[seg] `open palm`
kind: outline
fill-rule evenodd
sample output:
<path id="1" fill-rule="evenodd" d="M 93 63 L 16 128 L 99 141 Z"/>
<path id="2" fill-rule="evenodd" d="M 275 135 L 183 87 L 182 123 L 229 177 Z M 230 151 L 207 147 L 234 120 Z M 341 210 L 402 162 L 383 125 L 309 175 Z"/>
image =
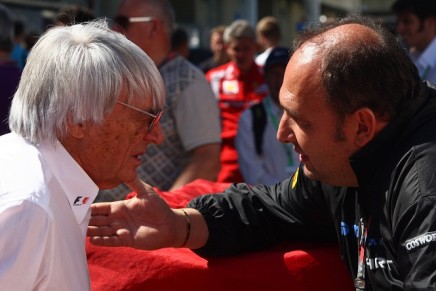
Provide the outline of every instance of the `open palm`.
<path id="1" fill-rule="evenodd" d="M 97 245 L 108 246 L 124 246 L 147 250 L 151 250 L 174 245 L 176 232 L 175 225 L 176 215 L 161 197 L 153 191 L 151 187 L 146 190 L 141 195 L 128 200 L 106 203 L 97 203 L 92 205 L 92 212 L 87 234 L 90 238 L 90 242 Z"/>

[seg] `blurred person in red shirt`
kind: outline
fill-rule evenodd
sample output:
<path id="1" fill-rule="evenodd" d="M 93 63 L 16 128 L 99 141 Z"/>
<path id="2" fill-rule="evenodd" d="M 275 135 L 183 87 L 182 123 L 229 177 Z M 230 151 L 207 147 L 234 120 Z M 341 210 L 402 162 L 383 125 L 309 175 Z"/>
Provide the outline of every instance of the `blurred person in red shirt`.
<path id="1" fill-rule="evenodd" d="M 254 28 L 245 20 L 236 20 L 224 30 L 224 40 L 227 53 L 231 61 L 209 71 L 206 76 L 219 103 L 221 120 L 221 131 L 222 145 L 220 158 L 221 162 L 221 170 L 218 176 L 218 182 L 240 182 L 243 180 L 239 168 L 237 151 L 235 147 L 234 141 L 237 131 L 239 119 L 242 112 L 253 104 L 260 102 L 268 93 L 267 87 L 265 83 L 261 68 L 255 63 L 254 58 L 258 48 L 256 40 L 256 36 Z"/>

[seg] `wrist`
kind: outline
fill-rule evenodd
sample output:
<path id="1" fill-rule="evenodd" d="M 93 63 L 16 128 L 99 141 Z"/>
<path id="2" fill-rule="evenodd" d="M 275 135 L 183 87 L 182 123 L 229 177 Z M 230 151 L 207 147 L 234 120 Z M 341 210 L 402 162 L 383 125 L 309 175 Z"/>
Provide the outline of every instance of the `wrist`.
<path id="1" fill-rule="evenodd" d="M 207 225 L 203 217 L 200 212 L 195 209 L 191 208 L 185 208 L 181 209 L 173 209 L 177 216 L 176 228 L 176 232 L 174 246 L 180 248 L 185 247 L 193 249 L 201 247 L 206 244 L 208 237 L 208 230 Z"/>
<path id="2" fill-rule="evenodd" d="M 186 232 L 185 237 L 181 246 L 180 247 L 182 248 L 187 246 L 190 238 L 191 228 L 191 220 L 190 216 L 186 210 L 182 209 L 180 209 L 184 216 L 185 220 L 185 226 L 186 224 L 185 230 L 186 228 L 185 234 Z"/>

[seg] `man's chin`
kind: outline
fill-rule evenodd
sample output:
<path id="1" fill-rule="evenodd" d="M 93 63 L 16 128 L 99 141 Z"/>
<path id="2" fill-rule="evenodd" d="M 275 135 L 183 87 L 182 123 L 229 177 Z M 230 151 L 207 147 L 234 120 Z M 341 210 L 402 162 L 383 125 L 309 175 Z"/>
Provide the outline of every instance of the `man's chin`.
<path id="1" fill-rule="evenodd" d="M 126 184 L 133 183 L 135 180 L 137 176 L 136 171 L 134 174 L 124 177 L 118 177 L 111 180 L 105 181 L 104 183 L 100 183 L 99 188 L 101 190 L 111 189 L 117 187 L 122 184 Z"/>
<path id="2" fill-rule="evenodd" d="M 307 165 L 304 165 L 303 167 L 303 171 L 306 177 L 312 180 L 319 180 L 316 174 L 317 173 L 315 173 L 308 168 Z"/>
<path id="3" fill-rule="evenodd" d="M 356 187 L 357 183 L 352 177 L 343 175 L 321 175 L 318 171 L 314 170 L 312 170 L 305 165 L 304 165 L 303 169 L 305 174 L 309 179 L 314 180 L 330 185 L 340 187 Z"/>
<path id="4" fill-rule="evenodd" d="M 305 174 L 307 178 L 324 183 L 332 185 L 334 185 L 330 179 L 324 175 L 322 175 L 317 171 L 309 166 L 309 167 L 305 164 L 303 168 Z"/>

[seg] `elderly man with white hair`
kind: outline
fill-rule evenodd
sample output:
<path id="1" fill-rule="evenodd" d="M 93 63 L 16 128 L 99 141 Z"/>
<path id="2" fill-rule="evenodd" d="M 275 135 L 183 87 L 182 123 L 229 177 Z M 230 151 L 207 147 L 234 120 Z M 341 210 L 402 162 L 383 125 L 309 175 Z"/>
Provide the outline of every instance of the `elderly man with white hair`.
<path id="1" fill-rule="evenodd" d="M 162 142 L 162 132 L 158 123 L 165 106 L 163 82 L 155 65 L 143 51 L 121 34 L 111 31 L 103 21 L 97 21 L 92 23 L 53 28 L 43 35 L 31 51 L 10 111 L 9 125 L 12 132 L 0 137 L 0 234 L 0 285 L 2 290 L 91 290 L 85 252 L 85 236 L 90 214 L 90 206 L 99 189 L 113 188 L 123 182 L 129 183 L 136 178 L 136 169 L 141 163 L 141 156 L 149 144 Z"/>

